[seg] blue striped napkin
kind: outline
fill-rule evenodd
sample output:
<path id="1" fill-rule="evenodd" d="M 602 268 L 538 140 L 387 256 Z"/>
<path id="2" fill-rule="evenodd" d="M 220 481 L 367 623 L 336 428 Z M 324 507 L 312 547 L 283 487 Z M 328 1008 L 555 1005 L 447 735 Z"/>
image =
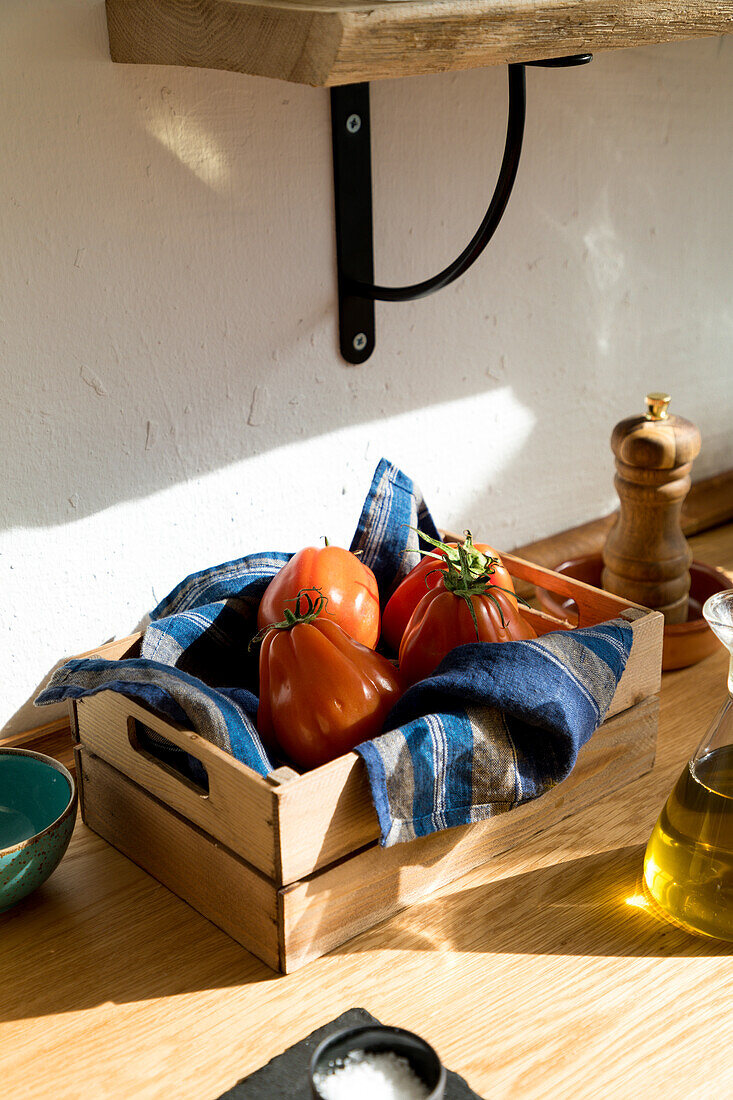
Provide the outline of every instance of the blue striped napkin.
<path id="1" fill-rule="evenodd" d="M 453 649 L 431 677 L 408 690 L 390 715 L 382 736 L 356 747 L 366 764 L 384 846 L 457 825 L 482 820 L 540 796 L 565 778 L 573 768 L 579 750 L 603 720 L 632 647 L 631 626 L 616 620 L 592 628 L 552 633 L 535 640 L 494 645 L 478 643 Z M 256 630 L 257 606 L 267 584 L 292 554 L 260 552 L 193 574 L 178 585 L 153 611 L 138 660 L 108 661 L 98 658 L 73 660 L 57 671 L 35 702 L 42 705 L 111 690 L 123 693 L 164 716 L 186 725 L 264 776 L 273 768 L 256 730 L 257 659 L 247 655 L 247 644 Z M 417 486 L 400 470 L 383 458 L 377 468 L 351 545 L 376 574 L 383 604 L 393 588 L 419 560 L 416 528 L 437 539 L 438 533 Z M 190 774 L 197 779 L 196 762 L 189 757 Z"/>
<path id="2" fill-rule="evenodd" d="M 356 748 L 367 765 L 383 846 L 405 841 L 443 829 L 486 819 L 541 796 L 570 774 L 580 749 L 604 719 L 630 651 L 632 640 L 631 626 L 619 619 L 590 628 L 549 633 L 535 640 L 495 644 L 475 643 L 453 649 L 431 677 L 409 688 L 388 717 L 385 734 Z"/>

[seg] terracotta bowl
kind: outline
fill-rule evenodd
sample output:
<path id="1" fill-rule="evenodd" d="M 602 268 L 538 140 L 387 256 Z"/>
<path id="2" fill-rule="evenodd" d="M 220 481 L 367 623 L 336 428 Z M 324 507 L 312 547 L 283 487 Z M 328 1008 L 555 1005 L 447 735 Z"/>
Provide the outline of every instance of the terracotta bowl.
<path id="1" fill-rule="evenodd" d="M 688 622 L 665 626 L 662 668 L 666 670 L 681 668 L 697 663 L 717 650 L 720 644 L 701 615 L 701 608 L 708 597 L 719 591 L 733 589 L 733 582 L 720 570 L 693 560 L 690 571 L 691 581 Z M 601 588 L 602 558 L 600 554 L 587 555 L 566 561 L 554 567 L 556 572 Z M 577 613 L 573 602 L 538 588 L 537 597 L 542 608 L 549 613 L 572 623 L 577 623 Z"/>

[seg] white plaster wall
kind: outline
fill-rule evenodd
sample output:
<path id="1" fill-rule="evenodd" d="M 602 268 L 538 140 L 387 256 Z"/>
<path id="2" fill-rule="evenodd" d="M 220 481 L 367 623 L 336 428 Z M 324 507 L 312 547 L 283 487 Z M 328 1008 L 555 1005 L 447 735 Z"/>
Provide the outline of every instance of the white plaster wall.
<path id="1" fill-rule="evenodd" d="M 323 535 L 348 542 L 373 467 L 384 453 L 418 480 L 439 521 L 509 547 L 602 514 L 614 505 L 609 433 L 618 418 L 639 410 L 647 388 L 669 388 L 677 411 L 698 421 L 705 443 L 694 473 L 703 477 L 733 465 L 729 433 L 733 334 L 730 106 L 733 89 L 733 40 L 709 40 L 601 55 L 586 70 L 528 72 L 529 110 L 523 162 L 505 220 L 480 264 L 452 288 L 415 304 L 378 306 L 378 351 L 362 368 L 345 365 L 337 352 L 328 92 L 220 72 L 113 65 L 109 60 L 102 0 L 4 0 L 0 9 L 0 458 L 3 488 L 0 516 L 0 729 L 10 733 L 51 719 L 26 704 L 58 659 L 128 631 L 185 573 L 254 549 L 298 547 Z M 381 83 L 372 89 L 377 275 L 383 281 L 407 281 L 431 274 L 462 247 L 482 215 L 499 166 L 506 115 L 506 73 L 498 69 Z"/>

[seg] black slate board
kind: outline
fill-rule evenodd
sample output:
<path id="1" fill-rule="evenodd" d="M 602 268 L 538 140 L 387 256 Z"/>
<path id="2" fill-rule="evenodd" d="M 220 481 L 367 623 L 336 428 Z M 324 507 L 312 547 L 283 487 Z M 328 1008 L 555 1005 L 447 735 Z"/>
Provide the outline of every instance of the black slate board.
<path id="1" fill-rule="evenodd" d="M 273 1059 L 267 1064 L 221 1095 L 217 1100 L 312 1100 L 308 1076 L 309 1065 L 313 1052 L 320 1042 L 336 1031 L 346 1028 L 381 1023 L 363 1008 L 352 1008 Z M 452 1071 L 448 1071 L 445 1100 L 482 1100 L 468 1085 L 464 1079 Z"/>

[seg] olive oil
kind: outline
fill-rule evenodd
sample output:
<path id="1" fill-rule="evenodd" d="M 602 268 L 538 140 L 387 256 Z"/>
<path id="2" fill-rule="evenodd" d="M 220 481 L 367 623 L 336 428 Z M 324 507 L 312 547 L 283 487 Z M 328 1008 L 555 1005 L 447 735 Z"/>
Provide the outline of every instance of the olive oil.
<path id="1" fill-rule="evenodd" d="M 647 892 L 669 918 L 689 931 L 733 941 L 733 745 L 726 745 L 688 763 L 662 810 L 647 847 L 644 866 L 644 884 Z"/>

